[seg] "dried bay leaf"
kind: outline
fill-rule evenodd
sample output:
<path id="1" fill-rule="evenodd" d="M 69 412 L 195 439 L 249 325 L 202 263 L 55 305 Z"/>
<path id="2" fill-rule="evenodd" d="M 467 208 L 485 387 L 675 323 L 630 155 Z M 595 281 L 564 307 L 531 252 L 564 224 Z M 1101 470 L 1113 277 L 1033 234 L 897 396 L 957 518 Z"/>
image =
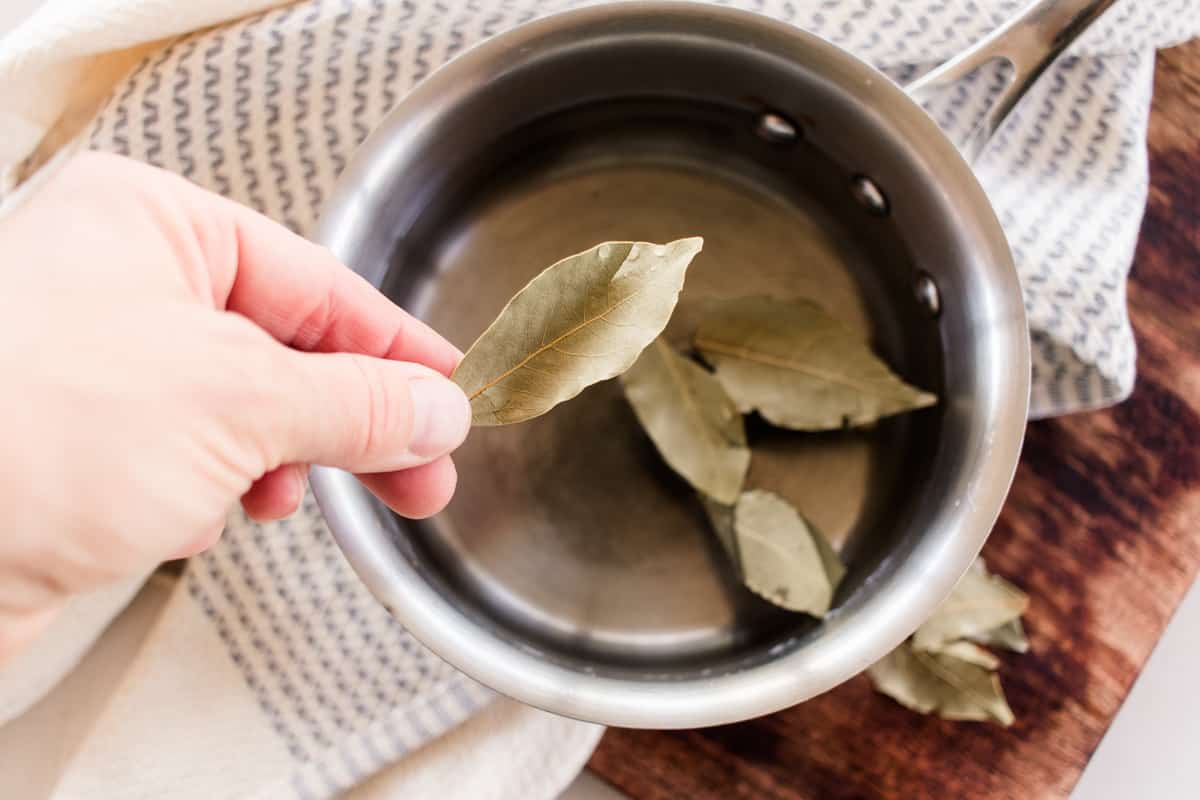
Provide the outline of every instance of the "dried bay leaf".
<path id="1" fill-rule="evenodd" d="M 922 652 L 906 642 L 869 668 L 867 673 L 875 688 L 904 706 L 920 713 L 936 713 L 945 719 L 960 720 L 993 721 L 1005 726 L 1013 724 L 1014 716 L 1006 700 L 998 677 L 993 670 L 994 658 L 981 649 L 967 643 L 957 643 L 951 652 Z M 975 649 L 966 651 L 961 645 Z"/>
<path id="2" fill-rule="evenodd" d="M 609 242 L 569 257 L 547 268 L 516 294 L 465 355 L 452 377 L 470 398 L 474 425 L 499 425 L 524 421 L 542 414 L 596 382 L 611 378 L 627 370 L 646 346 L 656 338 L 672 315 L 689 264 L 702 247 L 701 238 L 688 238 L 662 245 L 640 242 Z"/>
<path id="3" fill-rule="evenodd" d="M 940 650 L 948 643 L 963 639 L 973 639 L 982 643 L 992 643 L 998 639 L 1012 642 L 1010 649 L 1028 648 L 1018 620 L 1028 607 L 1029 599 L 1026 594 L 1001 577 L 989 573 L 982 559 L 976 559 L 945 602 L 913 635 L 913 646 L 919 650 Z M 1015 622 L 1019 630 L 998 630 Z"/>
<path id="4" fill-rule="evenodd" d="M 784 499 L 769 491 L 753 490 L 741 494 L 734 512 L 734 528 L 742 576 L 747 587 L 769 601 L 786 609 L 822 616 L 829 610 L 835 589 L 844 574 L 844 567 L 822 536 Z"/>
<path id="5" fill-rule="evenodd" d="M 1017 619 L 979 634 L 971 635 L 967 637 L 970 641 L 983 645 L 1005 649 L 1019 653 L 1024 653 L 1028 651 L 1030 646 L 1021 621 Z"/>
<path id="6" fill-rule="evenodd" d="M 693 345 L 714 368 L 723 386 L 744 414 L 756 409 L 770 424 L 800 430 L 828 430 L 867 424 L 890 415 L 933 405 L 937 397 L 906 384 L 873 354 L 866 343 L 813 302 L 802 299 L 784 300 L 766 296 L 750 296 L 722 302 L 700 322 Z"/>
<path id="7" fill-rule="evenodd" d="M 983 560 L 978 558 L 943 605 L 909 640 L 867 671 L 875 688 L 909 708 L 924 713 L 935 712 L 948 719 L 991 720 L 1007 726 L 1014 720 L 995 671 L 1000 665 L 999 659 L 980 644 L 1025 652 L 1029 647 L 1020 619 L 1028 604 L 1028 596 L 1000 577 L 989 573 Z"/>
<path id="8" fill-rule="evenodd" d="M 702 494 L 698 494 L 713 529 L 717 537 L 737 571 L 742 575 L 742 566 L 735 527 L 735 513 L 736 507 L 724 505 Z M 847 571 L 840 558 L 826 537 L 804 520 L 812 532 L 812 539 L 816 547 L 827 577 L 835 590 Z"/>
<path id="9" fill-rule="evenodd" d="M 667 464 L 701 493 L 722 504 L 732 505 L 738 500 L 750 461 L 750 452 L 747 447 L 743 419 L 716 379 L 704 368 L 674 351 L 662 338 L 658 338 L 641 353 L 634 365 L 620 377 L 626 396 L 642 426 Z"/>
<path id="10" fill-rule="evenodd" d="M 996 670 L 1000 665 L 1000 660 L 993 654 L 977 644 L 967 641 L 961 640 L 944 645 L 939 649 L 938 653 L 956 658 L 979 666 L 989 670 Z"/>

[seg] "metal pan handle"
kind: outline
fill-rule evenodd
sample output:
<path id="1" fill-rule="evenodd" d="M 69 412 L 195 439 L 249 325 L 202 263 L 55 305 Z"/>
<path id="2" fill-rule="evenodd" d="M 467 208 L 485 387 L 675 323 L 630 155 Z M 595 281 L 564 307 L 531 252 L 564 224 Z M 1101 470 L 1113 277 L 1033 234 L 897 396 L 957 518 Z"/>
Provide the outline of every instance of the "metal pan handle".
<path id="1" fill-rule="evenodd" d="M 920 103 L 939 90 L 965 77 L 983 65 L 997 60 L 1008 62 L 1012 67 L 1007 84 L 971 134 L 963 149 L 968 160 L 976 160 L 987 142 L 1034 82 L 1074 40 L 1113 4 L 1116 0 L 1034 0 L 1013 18 L 969 48 L 907 86 L 907 93 Z"/>

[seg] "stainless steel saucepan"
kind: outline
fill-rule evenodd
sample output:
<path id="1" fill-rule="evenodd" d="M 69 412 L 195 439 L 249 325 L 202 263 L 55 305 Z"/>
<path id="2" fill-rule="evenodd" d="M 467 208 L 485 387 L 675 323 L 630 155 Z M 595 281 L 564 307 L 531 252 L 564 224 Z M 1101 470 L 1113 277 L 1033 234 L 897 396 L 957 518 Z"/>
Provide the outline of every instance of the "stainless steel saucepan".
<path id="1" fill-rule="evenodd" d="M 942 398 L 937 408 L 890 419 L 871 430 L 819 436 L 756 430 L 750 485 L 778 490 L 840 545 L 850 568 L 831 614 L 821 623 L 768 606 L 743 588 L 724 560 L 691 493 L 662 465 L 612 381 L 529 423 L 475 430 L 457 456 L 458 496 L 444 513 L 421 523 L 397 518 L 346 473 L 316 468 L 312 484 L 335 537 L 366 584 L 404 625 L 441 657 L 488 686 L 534 706 L 598 723 L 663 728 L 725 723 L 774 711 L 814 696 L 853 676 L 901 642 L 940 604 L 975 557 L 997 517 L 1014 472 L 1026 420 L 1030 365 L 1021 291 L 1005 237 L 967 162 L 913 99 L 997 57 L 1013 62 L 1012 81 L 977 132 L 976 146 L 997 127 L 1028 85 L 1111 0 L 1041 0 L 993 36 L 904 91 L 866 63 L 808 33 L 757 15 L 691 3 L 625 3 L 560 13 L 491 39 L 443 68 L 402 101 L 357 153 L 325 208 L 317 237 L 374 284 L 465 348 L 531 276 L 557 259 L 605 240 L 706 238 L 667 334 L 682 344 L 712 298 L 762 293 L 810 297 L 862 331 L 899 374 Z"/>

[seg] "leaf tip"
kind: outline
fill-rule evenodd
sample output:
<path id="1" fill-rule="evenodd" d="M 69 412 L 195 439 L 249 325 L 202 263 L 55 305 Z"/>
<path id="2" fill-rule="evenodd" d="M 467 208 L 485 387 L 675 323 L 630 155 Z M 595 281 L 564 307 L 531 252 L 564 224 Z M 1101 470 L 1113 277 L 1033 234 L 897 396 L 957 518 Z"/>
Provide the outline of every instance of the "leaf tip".
<path id="1" fill-rule="evenodd" d="M 937 405 L 939 399 L 936 394 L 916 389 L 913 401 L 913 408 L 916 409 L 931 407 Z"/>

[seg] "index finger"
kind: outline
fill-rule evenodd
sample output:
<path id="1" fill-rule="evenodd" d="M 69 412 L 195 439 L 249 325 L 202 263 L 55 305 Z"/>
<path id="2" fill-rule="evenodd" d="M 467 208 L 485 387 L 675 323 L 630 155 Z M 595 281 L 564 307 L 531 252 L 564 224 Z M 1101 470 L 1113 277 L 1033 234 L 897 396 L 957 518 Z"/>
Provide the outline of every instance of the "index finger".
<path id="1" fill-rule="evenodd" d="M 261 214 L 164 171 L 138 163 L 139 168 L 153 170 L 175 187 L 208 261 L 214 304 L 247 317 L 282 343 L 304 351 L 345 352 L 420 363 L 448 375 L 463 356 L 459 350 L 424 323 L 411 316 L 341 262 L 330 251 L 307 240 Z"/>
<path id="2" fill-rule="evenodd" d="M 236 275 L 226 301 L 226 308 L 249 317 L 279 340 L 301 350 L 354 353 L 421 363 L 448 375 L 462 358 L 459 350 L 424 323 L 411 316 L 334 257 L 330 251 L 308 241 L 251 210 L 237 205 L 234 215 L 238 238 Z"/>

